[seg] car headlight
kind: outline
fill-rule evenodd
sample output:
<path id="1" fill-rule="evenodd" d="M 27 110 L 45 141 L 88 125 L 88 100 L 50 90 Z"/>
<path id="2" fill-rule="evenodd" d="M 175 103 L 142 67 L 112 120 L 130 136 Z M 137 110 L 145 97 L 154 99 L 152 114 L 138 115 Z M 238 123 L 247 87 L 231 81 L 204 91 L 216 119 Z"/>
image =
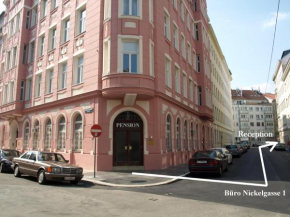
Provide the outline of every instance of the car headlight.
<path id="1" fill-rule="evenodd" d="M 77 170 L 77 174 L 82 174 L 83 170 L 82 168 L 78 168 Z"/>
<path id="2" fill-rule="evenodd" d="M 57 167 L 52 167 L 52 171 L 51 169 L 52 173 L 61 173 L 61 168 Z"/>

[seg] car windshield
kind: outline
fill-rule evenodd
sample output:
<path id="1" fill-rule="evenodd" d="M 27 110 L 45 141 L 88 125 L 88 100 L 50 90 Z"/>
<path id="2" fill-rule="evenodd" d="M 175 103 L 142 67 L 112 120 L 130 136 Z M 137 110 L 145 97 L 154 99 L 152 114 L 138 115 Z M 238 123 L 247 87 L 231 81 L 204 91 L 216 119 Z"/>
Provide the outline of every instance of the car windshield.
<path id="1" fill-rule="evenodd" d="M 20 155 L 21 154 L 17 151 L 13 150 L 3 150 L 3 153 L 5 157 L 19 157 Z"/>
<path id="2" fill-rule="evenodd" d="M 229 145 L 225 147 L 228 149 L 237 149 L 237 146 L 235 145 Z"/>
<path id="3" fill-rule="evenodd" d="M 214 158 L 215 156 L 215 151 L 202 151 L 202 152 L 200 151 L 198 152 L 196 152 L 193 157 L 200 158 L 204 158 L 202 157 L 209 158 Z"/>
<path id="4" fill-rule="evenodd" d="M 49 153 L 44 153 L 40 152 L 38 156 L 38 161 L 47 161 L 62 162 L 66 162 L 62 155 L 61 154 Z"/>

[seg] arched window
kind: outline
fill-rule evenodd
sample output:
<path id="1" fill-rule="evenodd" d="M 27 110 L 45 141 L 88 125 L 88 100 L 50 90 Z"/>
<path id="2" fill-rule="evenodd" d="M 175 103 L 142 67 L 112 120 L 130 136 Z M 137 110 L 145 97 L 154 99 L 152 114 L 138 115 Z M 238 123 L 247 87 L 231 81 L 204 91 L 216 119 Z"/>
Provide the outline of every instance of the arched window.
<path id="1" fill-rule="evenodd" d="M 199 133 L 198 128 L 198 124 L 196 124 L 196 131 L 195 136 L 196 134 L 195 138 L 196 136 L 196 149 L 199 149 L 199 143 L 200 145 L 199 138 Z"/>
<path id="2" fill-rule="evenodd" d="M 65 118 L 62 116 L 59 122 L 58 129 L 58 138 L 57 147 L 60 151 L 61 150 L 65 149 L 65 145 L 66 131 L 66 127 Z"/>
<path id="3" fill-rule="evenodd" d="M 188 150 L 188 125 L 186 120 L 184 123 L 184 149 L 187 150 Z"/>
<path id="4" fill-rule="evenodd" d="M 33 135 L 33 150 L 38 150 L 39 146 L 39 137 L 40 127 L 39 122 L 40 121 L 36 120 L 34 126 L 33 131 L 32 129 Z"/>
<path id="5" fill-rule="evenodd" d="M 176 127 L 176 146 L 179 151 L 181 149 L 181 145 L 180 132 L 180 120 L 178 117 Z"/>
<path id="6" fill-rule="evenodd" d="M 83 131 L 83 123 L 82 116 L 79 114 L 78 114 L 75 119 L 74 126 L 74 150 L 81 150 L 82 148 L 82 143 L 83 137 L 82 139 Z"/>
<path id="7" fill-rule="evenodd" d="M 48 119 L 47 121 L 44 130 L 45 128 L 45 144 L 44 149 L 47 150 L 51 148 L 52 132 L 52 126 L 51 119 Z"/>
<path id="8" fill-rule="evenodd" d="M 192 122 L 191 124 L 191 129 L 190 133 L 191 143 L 191 149 L 194 150 L 194 127 Z"/>
<path id="9" fill-rule="evenodd" d="M 29 124 L 27 121 L 24 128 L 24 133 L 23 148 L 26 149 L 27 149 L 29 145 L 28 146 L 29 140 L 29 135 L 30 129 Z"/>
<path id="10" fill-rule="evenodd" d="M 171 126 L 171 119 L 170 115 L 167 116 L 166 127 L 166 147 L 168 151 L 172 150 L 172 144 L 171 146 L 172 141 Z"/>

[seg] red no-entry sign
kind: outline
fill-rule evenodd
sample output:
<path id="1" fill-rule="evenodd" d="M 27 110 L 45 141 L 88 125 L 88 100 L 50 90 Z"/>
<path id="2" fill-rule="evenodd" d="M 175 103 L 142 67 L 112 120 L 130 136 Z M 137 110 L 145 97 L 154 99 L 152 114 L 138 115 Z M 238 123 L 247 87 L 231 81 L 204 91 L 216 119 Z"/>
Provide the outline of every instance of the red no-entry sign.
<path id="1" fill-rule="evenodd" d="M 102 130 L 101 126 L 100 126 L 96 124 L 97 125 L 93 125 L 91 128 L 91 133 L 93 137 L 99 137 L 101 135 L 102 131 Z"/>

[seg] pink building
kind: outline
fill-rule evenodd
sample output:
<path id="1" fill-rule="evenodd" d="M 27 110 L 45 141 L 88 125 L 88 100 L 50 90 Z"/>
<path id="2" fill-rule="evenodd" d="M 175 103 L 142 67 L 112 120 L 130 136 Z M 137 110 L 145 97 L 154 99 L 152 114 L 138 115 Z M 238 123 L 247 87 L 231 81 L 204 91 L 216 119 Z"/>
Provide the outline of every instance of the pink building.
<path id="1" fill-rule="evenodd" d="M 93 170 L 93 159 L 94 141 L 89 131 L 93 124 L 101 124 L 103 131 L 102 136 L 98 139 L 97 154 L 97 170 L 109 171 L 117 169 L 159 169 L 186 162 L 196 150 L 210 148 L 213 144 L 213 117 L 211 93 L 210 62 L 207 9 L 205 0 L 56 0 L 5 0 L 6 9 L 3 30 L 3 43 L 1 51 L 0 98 L 0 146 L 24 151 L 31 150 L 40 150 L 60 152 L 72 163 L 81 166 L 86 170 Z"/>

